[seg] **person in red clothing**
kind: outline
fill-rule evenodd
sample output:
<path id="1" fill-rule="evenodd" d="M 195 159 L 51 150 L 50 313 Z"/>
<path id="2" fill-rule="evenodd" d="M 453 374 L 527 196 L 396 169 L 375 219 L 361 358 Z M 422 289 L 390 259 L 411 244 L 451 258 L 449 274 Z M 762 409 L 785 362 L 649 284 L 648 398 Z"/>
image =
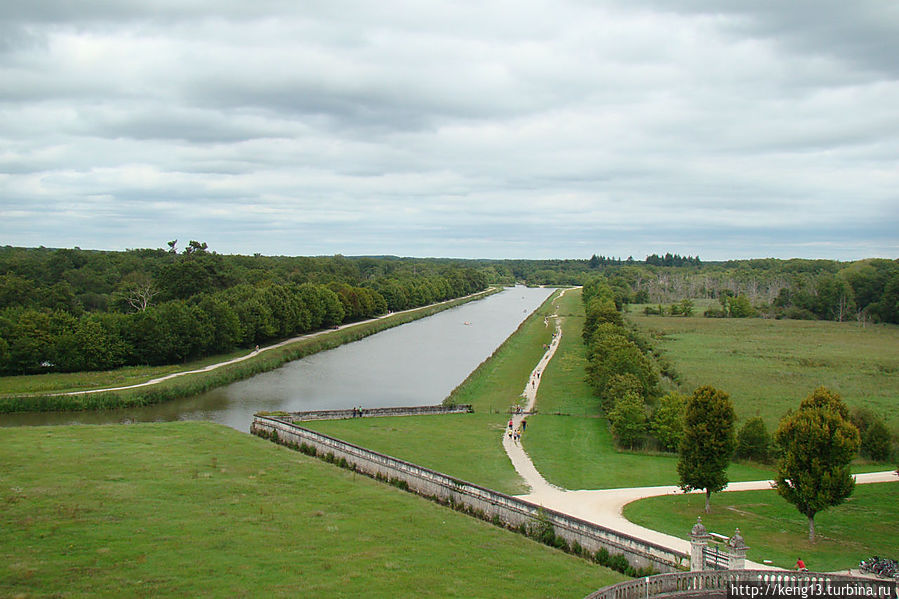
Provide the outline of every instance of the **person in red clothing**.
<path id="1" fill-rule="evenodd" d="M 808 571 L 808 570 L 804 562 L 801 557 L 797 559 L 796 565 L 796 569 L 799 571 Z"/>

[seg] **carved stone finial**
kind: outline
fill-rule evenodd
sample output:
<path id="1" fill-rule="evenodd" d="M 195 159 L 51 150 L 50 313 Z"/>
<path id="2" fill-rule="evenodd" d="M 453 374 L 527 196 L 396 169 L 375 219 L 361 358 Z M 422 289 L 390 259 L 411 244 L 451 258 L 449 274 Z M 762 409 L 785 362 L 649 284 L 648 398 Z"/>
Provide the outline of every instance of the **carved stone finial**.
<path id="1" fill-rule="evenodd" d="M 692 528 L 691 532 L 691 536 L 704 536 L 708 534 L 705 527 L 701 521 L 701 516 L 697 516 L 697 522 Z"/>
<path id="2" fill-rule="evenodd" d="M 745 541 L 740 532 L 739 528 L 736 528 L 734 534 L 728 541 L 728 545 L 733 548 L 740 549 L 746 548 Z"/>

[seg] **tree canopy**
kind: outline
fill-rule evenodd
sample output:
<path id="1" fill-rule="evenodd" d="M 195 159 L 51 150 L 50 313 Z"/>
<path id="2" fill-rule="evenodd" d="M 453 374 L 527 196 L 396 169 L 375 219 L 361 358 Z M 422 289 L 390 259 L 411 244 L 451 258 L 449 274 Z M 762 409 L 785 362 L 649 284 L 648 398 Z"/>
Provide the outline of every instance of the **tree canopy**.
<path id="1" fill-rule="evenodd" d="M 723 489 L 728 483 L 726 471 L 731 459 L 735 443 L 734 432 L 735 412 L 728 394 L 711 386 L 704 386 L 696 389 L 688 401 L 684 417 L 684 435 L 680 447 L 680 456 L 677 466 L 680 481 L 679 486 L 684 490 L 704 489 L 706 494 L 705 512 L 710 512 L 710 495 Z"/>
<path id="2" fill-rule="evenodd" d="M 794 505 L 808 520 L 810 542 L 815 540 L 814 518 L 818 512 L 844 502 L 852 493 L 855 483 L 851 475 L 849 464 L 858 450 L 860 443 L 859 431 L 849 419 L 849 412 L 839 395 L 821 386 L 801 402 L 798 410 L 787 415 L 782 419 L 774 438 L 782 453 L 778 461 L 775 482 L 777 493 Z"/>

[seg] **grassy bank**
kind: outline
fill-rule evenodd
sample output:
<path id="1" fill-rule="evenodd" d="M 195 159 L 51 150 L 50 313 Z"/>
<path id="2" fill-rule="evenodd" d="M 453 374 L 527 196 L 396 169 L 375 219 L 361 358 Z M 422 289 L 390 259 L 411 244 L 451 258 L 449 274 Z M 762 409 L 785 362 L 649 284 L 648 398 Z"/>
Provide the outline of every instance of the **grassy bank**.
<path id="1" fill-rule="evenodd" d="M 806 518 L 773 491 L 752 491 L 715 494 L 712 499 L 712 514 L 704 514 L 704 495 L 698 494 L 658 497 L 634 502 L 625 507 L 624 514 L 630 521 L 683 538 L 700 514 L 707 530 L 730 536 L 738 526 L 750 547 L 748 558 L 759 563 L 768 558 L 778 566 L 791 569 L 800 555 L 811 570 L 832 571 L 856 568 L 861 559 L 876 555 L 898 558 L 899 519 L 896 515 L 896 506 L 899 499 L 899 482 L 858 485 L 849 500 L 842 505 L 819 513 L 815 519 L 818 541 L 813 544 L 808 542 L 808 527 Z"/>
<path id="2" fill-rule="evenodd" d="M 65 411 L 107 409 L 148 405 L 194 395 L 277 368 L 288 362 L 360 339 L 392 327 L 410 322 L 485 296 L 495 289 L 471 298 L 464 298 L 391 315 L 374 321 L 364 322 L 313 336 L 305 336 L 282 346 L 263 351 L 246 360 L 207 372 L 190 374 L 149 386 L 125 390 L 73 395 L 50 394 L 139 383 L 174 372 L 184 372 L 236 357 L 241 353 L 221 356 L 186 365 L 122 369 L 105 373 L 80 373 L 0 378 L 0 413 L 32 411 Z M 40 390 L 23 396 L 24 389 Z"/>
<path id="3" fill-rule="evenodd" d="M 559 292 L 555 292 L 536 310 L 523 321 L 515 332 L 489 357 L 483 362 L 455 389 L 443 403 L 471 404 L 476 412 L 500 413 L 507 414 L 511 406 L 516 403 L 523 394 L 529 375 L 545 352 L 544 345 L 551 343 L 554 330 L 551 322 L 545 324 L 545 320 L 553 311 L 552 302 L 557 297 Z"/>
<path id="4" fill-rule="evenodd" d="M 634 308 L 628 318 L 645 334 L 655 337 L 658 345 L 680 375 L 684 388 L 691 389 L 701 384 L 709 384 L 727 390 L 734 402 L 738 418 L 762 417 L 771 431 L 788 409 L 792 409 L 817 386 L 823 385 L 840 393 L 849 406 L 865 406 L 884 416 L 895 435 L 899 432 L 899 325 L 873 325 L 863 328 L 854 323 L 785 320 L 684 318 L 646 316 Z"/>
<path id="5" fill-rule="evenodd" d="M 447 401 L 473 405 L 475 414 L 407 417 L 306 422 L 304 426 L 371 449 L 425 466 L 505 493 L 516 494 L 525 492 L 526 488 L 502 448 L 501 437 L 511 406 L 518 402 L 530 373 L 543 354 L 543 346 L 552 340 L 552 328 L 544 324 L 544 318 L 552 312 L 552 295 L 541 306 L 525 319 L 514 333 L 452 392 Z"/>
<path id="6" fill-rule="evenodd" d="M 230 429 L 207 423 L 171 423 L 127 426 L 67 427 L 0 429 L 0 530 L 0 596 L 120 597 L 127 596 L 482 597 L 580 597 L 623 576 L 399 490 Z"/>
<path id="7" fill-rule="evenodd" d="M 538 414 L 530 417 L 523 443 L 535 466 L 549 482 L 570 489 L 618 488 L 677 484 L 676 456 L 617 451 L 606 419 L 602 417 L 599 402 L 584 378 L 586 361 L 582 336 L 584 313 L 580 291 L 569 291 L 560 301 L 558 313 L 563 317 L 563 337 L 553 359 L 542 374 L 537 401 Z M 732 464 L 729 473 L 730 480 L 754 480 L 771 478 L 771 470 L 757 465 Z"/>

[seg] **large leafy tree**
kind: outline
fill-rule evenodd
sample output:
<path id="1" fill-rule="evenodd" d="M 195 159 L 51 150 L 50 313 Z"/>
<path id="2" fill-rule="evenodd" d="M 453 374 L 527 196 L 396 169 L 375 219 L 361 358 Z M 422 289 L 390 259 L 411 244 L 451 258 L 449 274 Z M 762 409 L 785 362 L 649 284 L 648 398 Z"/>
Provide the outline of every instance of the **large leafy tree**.
<path id="1" fill-rule="evenodd" d="M 814 543 L 815 537 L 814 517 L 818 512 L 841 503 L 853 492 L 855 482 L 850 472 L 849 464 L 858 450 L 860 442 L 858 429 L 851 423 L 848 410 L 839 395 L 823 387 L 819 387 L 801 403 L 798 411 L 787 414 L 781 421 L 775 436 L 775 441 L 783 453 L 778 461 L 775 485 L 778 494 L 797 507 L 798 511 L 807 517 L 809 526 L 809 539 Z"/>
<path id="2" fill-rule="evenodd" d="M 710 495 L 723 489 L 728 483 L 726 471 L 734 450 L 735 440 L 734 428 L 735 414 L 732 403 L 727 393 L 710 386 L 704 386 L 696 389 L 688 401 L 684 417 L 684 435 L 680 448 L 680 457 L 677 468 L 680 479 L 679 486 L 685 491 L 704 489 L 706 493 L 705 512 L 710 512 Z"/>

